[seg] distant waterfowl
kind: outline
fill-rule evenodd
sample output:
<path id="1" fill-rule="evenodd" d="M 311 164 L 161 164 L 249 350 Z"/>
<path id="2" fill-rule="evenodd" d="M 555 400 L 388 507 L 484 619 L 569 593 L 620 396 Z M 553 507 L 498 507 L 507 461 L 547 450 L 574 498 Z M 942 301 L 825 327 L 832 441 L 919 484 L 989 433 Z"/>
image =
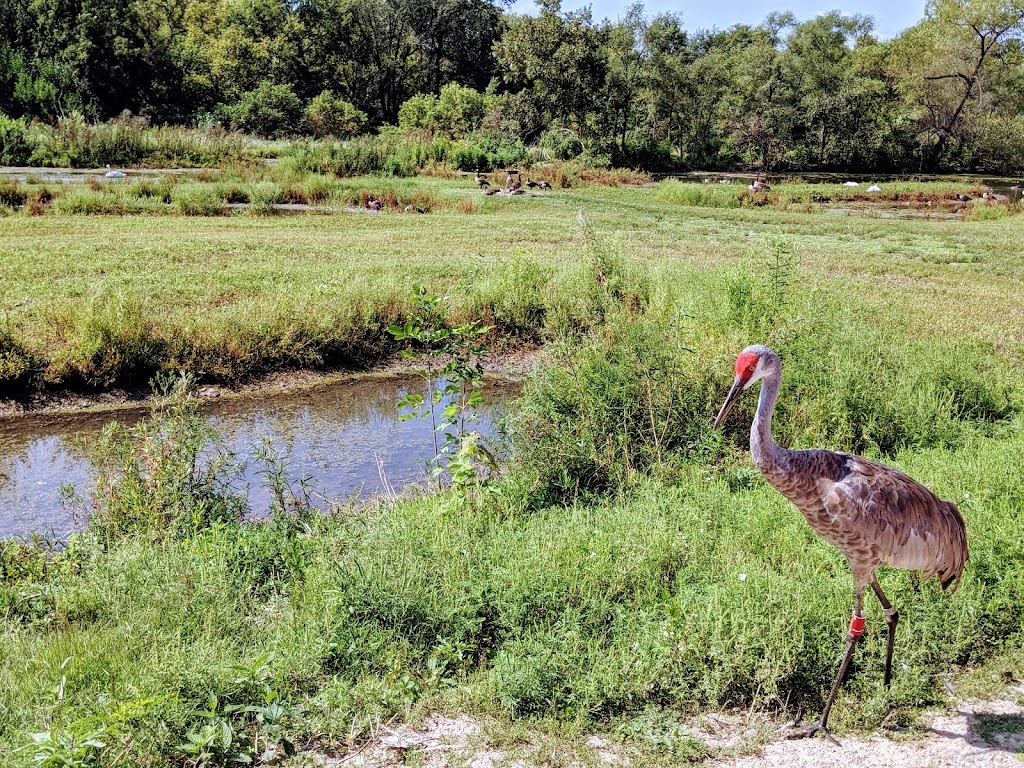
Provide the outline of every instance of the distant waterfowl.
<path id="1" fill-rule="evenodd" d="M 753 192 L 770 191 L 771 187 L 767 184 L 762 182 L 758 179 L 756 179 L 749 185 L 748 189 Z"/>
<path id="2" fill-rule="evenodd" d="M 851 187 L 855 187 L 859 186 L 859 182 L 853 181 L 848 181 L 844 182 L 843 186 Z"/>
<path id="3" fill-rule="evenodd" d="M 869 187 L 868 186 L 867 192 L 872 193 L 882 192 L 880 185 L 874 184 Z"/>
<path id="4" fill-rule="evenodd" d="M 480 173 L 479 169 L 476 169 L 475 181 L 478 185 L 483 186 L 488 184 L 487 178 Z"/>
<path id="5" fill-rule="evenodd" d="M 383 206 L 382 202 L 376 199 L 372 196 L 369 196 L 367 203 L 367 209 L 375 211 L 380 211 Z"/>
<path id="6" fill-rule="evenodd" d="M 830 203 L 832 199 L 819 193 L 813 193 L 812 196 L 812 201 L 819 203 Z"/>
<path id="7" fill-rule="evenodd" d="M 972 200 L 971 197 L 961 193 L 955 193 L 955 200 L 962 202 L 968 202 Z"/>
<path id="8" fill-rule="evenodd" d="M 552 188 L 550 184 L 546 181 L 542 181 L 538 185 L 541 190 L 551 190 Z"/>
<path id="9" fill-rule="evenodd" d="M 487 190 L 491 188 L 489 183 L 485 180 L 485 181 L 478 182 L 481 189 L 486 193 Z"/>
<path id="10" fill-rule="evenodd" d="M 539 185 L 535 182 L 527 178 L 526 183 L 525 181 L 525 186 L 532 190 L 538 187 Z"/>
<path id="11" fill-rule="evenodd" d="M 106 164 L 106 170 L 105 177 L 110 178 L 122 178 L 126 176 L 126 174 L 118 170 L 112 170 L 110 164 Z"/>
<path id="12" fill-rule="evenodd" d="M 1006 195 L 993 193 L 992 191 L 987 189 L 983 192 L 982 198 L 987 201 L 994 202 L 1008 202 L 1010 198 Z"/>
<path id="13" fill-rule="evenodd" d="M 488 196 L 498 194 L 498 189 L 494 188 L 489 185 L 484 185 L 482 188 L 483 194 L 488 195 Z"/>

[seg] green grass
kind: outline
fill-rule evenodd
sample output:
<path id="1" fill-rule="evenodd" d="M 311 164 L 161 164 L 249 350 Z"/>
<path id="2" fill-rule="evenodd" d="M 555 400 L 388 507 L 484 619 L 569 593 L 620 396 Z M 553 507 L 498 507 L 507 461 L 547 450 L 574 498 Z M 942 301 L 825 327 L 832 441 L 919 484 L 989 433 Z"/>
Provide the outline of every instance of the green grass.
<path id="1" fill-rule="evenodd" d="M 679 724 L 688 716 L 723 707 L 823 706 L 853 598 L 849 567 L 751 467 L 744 443 L 754 397 L 741 401 L 722 433 L 710 430 L 739 348 L 766 340 L 782 353 L 786 373 L 774 430 L 781 444 L 857 450 L 893 463 L 960 505 L 969 531 L 971 564 L 954 596 L 901 572 L 882 571 L 882 586 L 901 612 L 893 690 L 881 690 L 884 620 L 876 602 L 867 599 L 868 631 L 831 721 L 837 733 L 911 722 L 922 707 L 943 702 L 943 681 L 1013 680 L 1021 677 L 1024 606 L 1024 436 L 1020 304 L 1022 221 L 882 221 L 762 207 L 712 208 L 665 199 L 657 189 L 573 189 L 529 198 L 485 200 L 468 181 L 396 181 L 390 192 L 440 201 L 432 215 L 222 216 L 10 216 L 0 220 L 0 295 L 8 329 L 0 339 L 0 371 L 21 384 L 34 372 L 52 383 L 103 386 L 173 367 L 228 381 L 283 366 L 362 365 L 396 351 L 384 329 L 407 313 L 413 283 L 450 296 L 451 318 L 496 325 L 494 341 L 547 343 L 551 364 L 531 377 L 510 420 L 507 471 L 491 495 L 448 493 L 310 517 L 294 508 L 263 525 L 241 524 L 223 475 L 194 474 L 205 433 L 187 428 L 187 412 L 134 433 L 115 430 L 93 447 L 106 471 L 90 532 L 62 553 L 4 542 L 0 554 L 0 750 L 18 764 L 91 737 L 102 743 L 83 759 L 147 766 L 186 764 L 185 746 L 228 731 L 236 751 L 313 737 L 329 748 L 363 740 L 375 723 L 441 708 L 573 732 L 600 730 L 641 750 L 644 763 L 700 761 L 709 751 Z M 371 191 L 382 200 L 391 180 L 318 180 L 326 200 Z M 227 764 L 229 750 L 219 748 L 208 764 Z M 475 200 L 466 214 L 448 201 Z M 50 734 L 26 752 L 33 733 Z"/>
<path id="2" fill-rule="evenodd" d="M 588 320 L 576 283 L 590 259 L 581 243 L 577 212 L 583 211 L 606 246 L 649 272 L 658 312 L 674 306 L 688 312 L 718 311 L 736 280 L 765 268 L 765 237 L 782 236 L 799 266 L 799 284 L 792 300 L 798 323 L 813 322 L 817 296 L 841 296 L 845 313 L 889 333 L 891 328 L 914 338 L 958 338 L 996 346 L 1012 360 L 1020 361 L 1019 284 L 1022 269 L 1018 245 L 1024 221 L 1015 216 L 995 221 L 888 221 L 757 208 L 713 209 L 662 202 L 659 189 L 586 189 L 526 198 L 482 198 L 470 182 L 358 180 L 333 182 L 315 177 L 302 192 L 339 206 L 360 205 L 372 193 L 397 213 L 411 203 L 435 212 L 429 216 L 362 215 L 250 217 L 47 216 L 0 218 L 0 297 L 14 341 L 43 362 L 36 380 L 61 385 L 92 377 L 89 361 L 75 352 L 75 339 L 107 302 L 144 305 L 144 319 L 163 354 L 158 367 L 190 370 L 212 379 L 235 381 L 280 367 L 361 364 L 391 352 L 381 330 L 403 313 L 412 282 L 422 282 L 433 292 L 452 292 L 456 318 L 479 317 L 516 337 L 551 338 Z M 229 194 L 225 181 L 135 188 L 137 209 L 196 214 L 218 213 Z M 55 200 L 80 201 L 80 210 L 118 209 L 129 198 L 107 184 L 100 192 L 74 191 Z M 125 363 L 113 376 L 122 381 L 148 376 Z M 736 333 L 722 350 L 746 338 Z M 275 200 L 269 185 L 261 194 Z"/>

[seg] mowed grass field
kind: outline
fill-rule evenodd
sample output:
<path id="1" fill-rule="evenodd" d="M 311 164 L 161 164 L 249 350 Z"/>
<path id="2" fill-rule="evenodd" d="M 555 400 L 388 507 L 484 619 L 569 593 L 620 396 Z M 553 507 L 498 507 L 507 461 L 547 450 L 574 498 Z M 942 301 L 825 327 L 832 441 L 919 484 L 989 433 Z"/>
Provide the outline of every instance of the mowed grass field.
<path id="1" fill-rule="evenodd" d="M 58 216 L 0 218 L 0 306 L 5 311 L 3 379 L 14 389 L 29 381 L 102 387 L 147 378 L 160 368 L 192 370 L 213 379 L 235 381 L 288 366 L 360 365 L 392 351 L 381 329 L 405 312 L 413 282 L 450 295 L 457 317 L 483 317 L 507 337 L 550 333 L 579 308 L 573 285 L 587 257 L 580 245 L 580 211 L 604 247 L 648 270 L 662 301 L 713 300 L 727 271 L 757 265 L 766 236 L 781 236 L 800 266 L 800 294 L 822 290 L 841 297 L 853 311 L 877 314 L 883 325 L 912 334 L 953 334 L 999 343 L 1009 355 L 1020 340 L 1021 223 L 1016 216 L 993 221 L 901 221 L 780 211 L 772 208 L 712 209 L 666 202 L 657 188 L 572 190 L 513 199 L 484 198 L 464 183 L 429 180 L 431 196 L 468 202 L 469 214 L 454 207 L 425 216 L 393 213 L 254 217 Z"/>
<path id="2" fill-rule="evenodd" d="M 10 216 L 0 219 L 0 266 L 9 350 L 27 350 L 52 382 L 114 382 L 144 348 L 148 370 L 181 366 L 230 381 L 288 365 L 364 364 L 394 351 L 383 328 L 409 311 L 413 283 L 449 297 L 453 319 L 494 323 L 493 344 L 545 343 L 551 364 L 531 376 L 509 416 L 506 468 L 494 484 L 312 515 L 287 495 L 270 523 L 238 522 L 225 474 L 195 476 L 196 434 L 186 407 L 163 414 L 150 429 L 98 447 L 98 455 L 141 483 L 105 486 L 92 494 L 98 522 L 55 559 L 40 545 L 6 542 L 0 553 L 0 752 L 21 766 L 78 748 L 84 765 L 219 765 L 310 748 L 326 751 L 357 748 L 383 724 L 442 710 L 497 719 L 510 740 L 521 722 L 571 740 L 574 734 L 601 731 L 642 764 L 699 762 L 717 754 L 690 731 L 688 717 L 735 706 L 784 722 L 801 706 L 820 711 L 835 669 L 854 595 L 848 565 L 752 468 L 745 443 L 756 397 L 745 397 L 719 433 L 709 426 L 732 378 L 733 357 L 747 343 L 767 341 L 783 355 L 785 380 L 773 429 L 780 444 L 855 450 L 896 465 L 960 505 L 968 527 L 971 564 L 953 596 L 902 572 L 883 570 L 880 583 L 901 613 L 892 691 L 881 688 L 885 622 L 874 598 L 866 597 L 868 629 L 830 723 L 836 733 L 913 728 L 923 708 L 1000 690 L 1024 676 L 1024 410 L 1020 216 L 970 221 L 888 220 L 765 207 L 711 208 L 669 199 L 657 189 L 575 189 L 489 202 L 464 183 L 444 182 L 436 195 L 473 196 L 480 202 L 424 215 L 392 213 L 288 217 Z M 597 763 L 599 756 L 582 748 L 572 758 Z"/>

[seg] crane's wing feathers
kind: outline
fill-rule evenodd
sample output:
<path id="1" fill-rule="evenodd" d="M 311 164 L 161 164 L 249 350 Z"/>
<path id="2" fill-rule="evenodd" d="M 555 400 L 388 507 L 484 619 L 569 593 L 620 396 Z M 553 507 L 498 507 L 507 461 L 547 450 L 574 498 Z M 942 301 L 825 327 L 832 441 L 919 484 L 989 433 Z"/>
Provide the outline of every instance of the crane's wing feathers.
<path id="1" fill-rule="evenodd" d="M 813 528 L 843 551 L 854 569 L 869 576 L 879 564 L 920 571 L 927 577 L 937 574 L 944 588 L 958 579 L 968 559 L 964 521 L 956 505 L 938 498 L 929 489 L 895 469 L 854 455 L 823 450 L 791 451 L 786 474 L 791 482 L 777 483 L 766 474 L 769 480 L 801 510 Z"/>

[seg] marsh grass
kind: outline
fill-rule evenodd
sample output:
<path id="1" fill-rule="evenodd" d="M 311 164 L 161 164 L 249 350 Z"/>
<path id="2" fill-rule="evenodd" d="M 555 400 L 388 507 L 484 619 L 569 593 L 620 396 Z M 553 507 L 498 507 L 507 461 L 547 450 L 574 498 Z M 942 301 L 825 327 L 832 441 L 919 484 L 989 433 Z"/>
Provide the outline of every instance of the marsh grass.
<path id="1" fill-rule="evenodd" d="M 955 195 L 966 194 L 974 199 L 966 209 L 972 217 L 982 210 L 1002 210 L 1003 217 L 1016 210 L 1014 206 L 987 204 L 981 200 L 982 188 L 972 184 L 949 182 L 899 182 L 882 184 L 880 192 L 867 193 L 867 185 L 848 187 L 837 184 L 819 184 L 785 183 L 772 186 L 770 191 L 751 192 L 744 183 L 723 185 L 666 179 L 658 185 L 657 198 L 678 205 L 715 208 L 759 207 L 763 206 L 812 212 L 823 205 L 844 203 L 901 205 L 912 208 L 927 208 L 933 206 L 960 206 Z"/>
<path id="2" fill-rule="evenodd" d="M 181 184 L 175 186 L 170 193 L 171 201 L 174 210 L 185 216 L 218 216 L 224 214 L 224 201 L 216 189 L 206 185 Z"/>
<path id="3" fill-rule="evenodd" d="M 210 166 L 243 159 L 250 155 L 243 136 L 219 128 L 199 129 L 150 125 L 145 119 L 125 116 L 103 123 L 88 123 L 81 114 L 73 113 L 60 119 L 54 127 L 34 121 L 24 127 L 27 142 L 32 148 L 26 164 L 31 165 L 65 167 L 101 167 L 108 165 L 163 167 L 167 165 Z"/>

